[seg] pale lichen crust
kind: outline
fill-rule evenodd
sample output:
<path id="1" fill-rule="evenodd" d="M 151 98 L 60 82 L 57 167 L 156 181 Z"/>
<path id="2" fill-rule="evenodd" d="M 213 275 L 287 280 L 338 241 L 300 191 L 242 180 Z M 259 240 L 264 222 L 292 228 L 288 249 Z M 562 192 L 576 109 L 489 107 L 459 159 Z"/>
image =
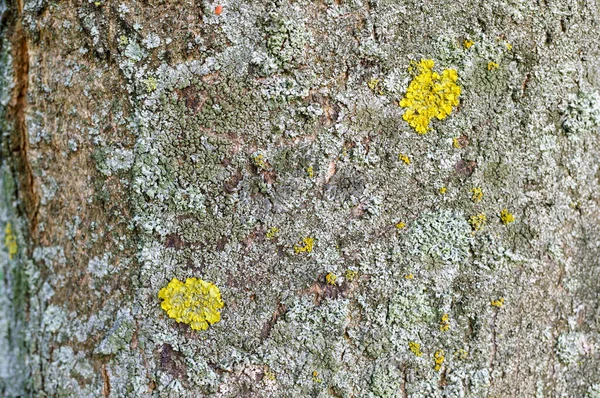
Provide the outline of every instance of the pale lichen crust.
<path id="1" fill-rule="evenodd" d="M 60 2 L 26 2 L 45 4 L 29 21 L 45 22 L 40 40 L 31 41 L 32 59 L 26 118 L 33 171 L 39 183 L 44 244 L 33 249 L 33 261 L 27 262 L 24 230 L 13 210 L 0 216 L 3 226 L 10 221 L 19 249 L 11 261 L 8 247 L 1 252 L 3 313 L 25 314 L 33 327 L 27 337 L 39 355 L 26 357 L 31 371 L 0 372 L 0 390 L 11 396 L 20 373 L 49 396 L 382 397 L 587 396 L 600 390 L 595 345 L 597 304 L 596 249 L 598 182 L 598 63 L 590 53 L 598 39 L 584 44 L 574 27 L 590 26 L 561 2 L 533 5 L 524 1 L 486 11 L 487 2 L 460 3 L 422 2 L 416 8 L 405 2 L 380 0 L 368 2 L 226 2 L 218 15 L 215 3 L 197 3 L 194 8 L 174 2 L 99 4 L 84 2 L 74 12 Z M 158 294 L 176 275 L 184 287 L 190 275 L 218 285 L 228 306 L 214 309 L 218 324 L 203 320 L 201 333 L 177 323 L 159 308 Z M 8 343 L 17 329 L 0 321 L 0 356 L 14 359 L 17 345 Z M 13 197 L 5 199 L 5 210 L 15 207 Z M 2 379 L 11 381 L 10 389 L 2 390 Z"/>

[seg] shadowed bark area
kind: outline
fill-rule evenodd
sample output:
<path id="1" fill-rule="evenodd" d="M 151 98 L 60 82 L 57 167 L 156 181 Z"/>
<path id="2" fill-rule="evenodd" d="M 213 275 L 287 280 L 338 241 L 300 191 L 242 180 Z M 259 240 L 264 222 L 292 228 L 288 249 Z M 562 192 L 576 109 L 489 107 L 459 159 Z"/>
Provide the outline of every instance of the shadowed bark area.
<path id="1" fill-rule="evenodd" d="M 535 397 L 556 396 L 600 397 L 600 162 L 600 41 L 596 33 L 600 17 L 597 4 L 583 1 L 332 1 L 182 1 L 0 1 L 0 128 L 2 133 L 0 218 L 5 244 L 0 256 L 0 390 L 4 396 L 159 397 L 166 396 L 265 397 Z M 224 304 L 219 321 L 200 331 L 170 318 L 161 308 L 158 292 L 173 279 L 199 278 L 217 286 Z M 424 120 L 410 116 L 414 110 L 434 115 L 425 134 L 418 134 L 407 120 L 424 132 Z M 442 103 L 436 113 L 419 106 Z"/>

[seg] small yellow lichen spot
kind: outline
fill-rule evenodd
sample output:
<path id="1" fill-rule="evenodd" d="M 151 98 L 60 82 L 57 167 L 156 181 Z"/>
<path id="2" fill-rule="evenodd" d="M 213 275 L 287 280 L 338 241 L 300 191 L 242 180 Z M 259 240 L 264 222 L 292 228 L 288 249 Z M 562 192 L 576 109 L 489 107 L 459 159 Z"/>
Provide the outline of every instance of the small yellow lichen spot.
<path id="1" fill-rule="evenodd" d="M 334 285 L 336 284 L 337 276 L 331 272 L 327 274 L 325 278 L 327 284 L 330 285 Z"/>
<path id="2" fill-rule="evenodd" d="M 122 35 L 119 38 L 119 43 L 122 45 L 127 45 L 129 42 L 128 38 L 126 37 L 128 36 Z"/>
<path id="3" fill-rule="evenodd" d="M 500 298 L 496 300 L 491 301 L 491 305 L 498 308 L 502 308 L 504 304 L 504 298 L 500 297 L 502 298 Z"/>
<path id="4" fill-rule="evenodd" d="M 442 187 L 439 189 L 439 193 L 443 195 L 447 192 L 447 188 L 446 187 Z"/>
<path id="5" fill-rule="evenodd" d="M 399 222 L 394 226 L 398 229 L 402 229 L 406 228 L 406 224 L 403 222 Z"/>
<path id="6" fill-rule="evenodd" d="M 464 47 L 467 49 L 468 49 L 476 43 L 474 41 L 469 39 L 465 39 L 463 43 Z"/>
<path id="7" fill-rule="evenodd" d="M 445 355 L 443 350 L 438 350 L 434 353 L 434 357 L 435 365 L 434 370 L 439 371 L 441 368 L 445 360 Z"/>
<path id="8" fill-rule="evenodd" d="M 440 323 L 440 331 L 445 332 L 449 330 L 450 328 L 450 323 L 449 316 L 446 312 L 442 317 Z"/>
<path id="9" fill-rule="evenodd" d="M 345 271 L 345 278 L 347 281 L 351 281 L 355 279 L 357 275 L 357 272 L 349 269 Z"/>
<path id="10" fill-rule="evenodd" d="M 398 159 L 399 160 L 403 162 L 408 165 L 412 164 L 410 159 L 407 155 L 401 154 L 399 154 Z"/>
<path id="11" fill-rule="evenodd" d="M 410 273 L 410 274 L 405 275 L 405 279 L 410 280 L 414 279 L 414 274 Z"/>
<path id="12" fill-rule="evenodd" d="M 314 176 L 314 170 L 312 166 L 311 166 L 306 169 L 308 177 L 311 178 L 315 177 Z"/>
<path id="13" fill-rule="evenodd" d="M 322 381 L 319 377 L 318 379 L 318 373 L 317 371 L 313 371 L 312 376 L 313 374 L 313 382 L 320 383 L 322 383 Z"/>
<path id="14" fill-rule="evenodd" d="M 506 41 L 505 46 L 507 51 L 511 51 L 513 47 L 512 44 L 511 44 L 507 42 Z"/>
<path id="15" fill-rule="evenodd" d="M 379 79 L 373 78 L 367 83 L 368 87 L 372 90 L 375 90 L 379 82 Z"/>
<path id="16" fill-rule="evenodd" d="M 484 225 L 486 221 L 486 215 L 482 213 L 480 214 L 471 216 L 468 221 L 468 222 L 472 227 L 475 231 L 479 231 Z"/>
<path id="17" fill-rule="evenodd" d="M 419 357 L 422 356 L 421 347 L 422 346 L 418 343 L 413 341 L 410 341 L 408 344 L 410 351 L 413 352 L 414 355 Z"/>
<path id="18" fill-rule="evenodd" d="M 452 144 L 454 148 L 459 149 L 461 148 L 458 137 L 453 137 L 453 142 Z"/>
<path id="19" fill-rule="evenodd" d="M 489 71 L 494 71 L 498 69 L 499 68 L 499 64 L 495 62 L 491 61 L 489 61 L 487 65 L 488 72 Z"/>
<path id="20" fill-rule="evenodd" d="M 18 250 L 18 248 L 16 238 L 12 229 L 12 225 L 9 221 L 6 225 L 5 230 L 5 245 L 8 250 L 9 255 L 9 259 L 13 259 L 16 254 L 17 254 Z"/>
<path id="21" fill-rule="evenodd" d="M 511 213 L 505 208 L 500 213 L 500 218 L 503 224 L 506 225 L 510 223 L 514 222 L 514 215 Z"/>
<path id="22" fill-rule="evenodd" d="M 483 193 L 481 188 L 477 187 L 475 187 L 471 189 L 472 196 L 471 199 L 474 203 L 480 202 L 481 201 L 483 197 Z"/>
<path id="23" fill-rule="evenodd" d="M 400 107 L 407 108 L 404 113 L 403 119 L 420 134 L 425 134 L 430 128 L 430 122 L 434 117 L 441 120 L 447 117 L 451 112 L 453 107 L 458 106 L 461 89 L 456 83 L 458 79 L 457 71 L 453 69 L 446 69 L 440 74 L 433 71 L 434 61 L 424 59 L 416 65 L 420 73 L 415 76 L 408 86 L 405 96 L 399 103 Z"/>
<path id="24" fill-rule="evenodd" d="M 279 233 L 279 229 L 276 227 L 272 227 L 267 231 L 266 235 L 265 235 L 267 239 L 271 240 L 275 238 L 278 234 Z"/>
<path id="25" fill-rule="evenodd" d="M 270 369 L 268 369 L 264 372 L 263 379 L 270 381 L 272 381 L 276 380 L 276 376 L 274 372 Z"/>
<path id="26" fill-rule="evenodd" d="M 298 254 L 303 252 L 310 253 L 311 253 L 313 249 L 314 242 L 314 238 L 310 237 L 305 237 L 302 242 L 295 245 L 294 244 L 294 249 L 297 255 Z"/>
<path id="27" fill-rule="evenodd" d="M 158 294 L 158 298 L 163 300 L 161 303 L 161 308 L 166 311 L 169 317 L 174 319 L 179 323 L 188 323 L 193 330 L 206 330 L 210 324 L 216 323 L 220 321 L 220 310 L 224 305 L 220 293 L 219 288 L 215 285 L 198 278 L 188 278 L 185 283 L 181 282 L 177 278 L 173 278 L 166 287 L 162 288 Z"/>
<path id="28" fill-rule="evenodd" d="M 367 84 L 369 88 L 370 89 L 375 93 L 381 95 L 385 94 L 384 93 L 381 87 L 380 80 L 375 78 L 372 78 Z"/>
<path id="29" fill-rule="evenodd" d="M 264 155 L 262 154 L 258 154 L 254 156 L 253 156 L 252 160 L 253 162 L 258 168 L 263 169 L 268 169 L 268 165 L 264 158 Z"/>
<path id="30" fill-rule="evenodd" d="M 154 91 L 157 87 L 157 80 L 153 77 L 148 77 L 144 82 L 144 83 L 146 87 L 146 91 L 149 93 Z"/>
<path id="31" fill-rule="evenodd" d="M 454 355 L 456 358 L 463 359 L 467 359 L 468 355 L 468 352 L 465 350 L 461 348 L 456 351 L 455 351 Z"/>

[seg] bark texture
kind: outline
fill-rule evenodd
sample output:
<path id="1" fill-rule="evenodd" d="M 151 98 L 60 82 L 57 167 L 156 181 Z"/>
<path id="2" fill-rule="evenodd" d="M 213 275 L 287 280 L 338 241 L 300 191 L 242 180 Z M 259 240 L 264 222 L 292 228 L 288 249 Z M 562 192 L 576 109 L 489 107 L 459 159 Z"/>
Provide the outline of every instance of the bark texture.
<path id="1" fill-rule="evenodd" d="M 0 255 L 0 390 L 4 396 L 112 397 L 600 397 L 600 7 L 595 0 L 339 0 L 109 1 L 0 0 L 0 126 L 2 137 L 0 220 L 6 244 Z M 444 120 L 434 120 L 427 135 L 417 134 L 402 117 L 406 110 L 399 105 L 423 58 L 435 61 L 434 71 L 457 70 L 461 104 Z M 172 278 L 198 277 L 218 285 L 225 305 L 218 323 L 196 332 L 166 316 L 156 295 Z M 514 215 L 514 222 L 502 223 L 502 210 Z"/>

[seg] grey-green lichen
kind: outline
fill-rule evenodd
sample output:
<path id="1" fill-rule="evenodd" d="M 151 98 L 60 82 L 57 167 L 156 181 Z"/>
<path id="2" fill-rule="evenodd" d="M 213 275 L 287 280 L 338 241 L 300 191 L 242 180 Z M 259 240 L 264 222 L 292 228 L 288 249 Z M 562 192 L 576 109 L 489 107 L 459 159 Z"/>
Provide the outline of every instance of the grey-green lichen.
<path id="1" fill-rule="evenodd" d="M 29 279 L 27 272 L 32 270 L 26 264 L 24 251 L 27 246 L 21 221 L 17 215 L 17 211 L 13 199 L 16 186 L 7 164 L 4 160 L 0 167 L 0 186 L 1 190 L 0 203 L 0 225 L 6 226 L 10 222 L 10 233 L 17 249 L 16 253 L 9 253 L 9 248 L 3 244 L 0 256 L 0 317 L 0 389 L 6 396 L 19 396 L 23 394 L 26 388 L 28 372 L 27 367 L 27 333 L 25 320 L 26 300 L 29 290 Z M 6 228 L 2 228 L 3 232 L 1 242 L 6 243 Z M 33 313 L 32 319 L 36 319 Z"/>
<path id="2" fill-rule="evenodd" d="M 560 361 L 565 364 L 572 364 L 577 362 L 584 353 L 585 347 L 590 345 L 584 340 L 586 340 L 584 335 L 580 333 L 575 333 L 563 333 L 558 338 L 556 346 L 556 353 Z"/>
<path id="3" fill-rule="evenodd" d="M 440 138 L 432 135 L 417 143 L 394 117 L 400 115 L 385 98 L 403 90 L 401 83 L 388 83 L 383 99 L 357 103 L 356 116 L 346 117 L 360 88 L 350 83 L 346 92 L 337 92 L 337 114 L 331 114 L 331 93 L 325 86 L 325 79 L 308 72 L 296 75 L 244 80 L 221 71 L 223 58 L 207 57 L 203 62 L 193 61 L 135 74 L 128 59 L 121 64 L 141 102 L 137 109 L 132 188 L 136 196 L 136 222 L 140 235 L 138 296 L 148 298 L 140 303 L 139 313 L 152 314 L 137 333 L 148 336 L 147 355 L 158 350 L 166 363 L 155 380 L 157 392 L 169 388 L 182 394 L 192 387 L 210 395 L 220 390 L 234 397 L 245 384 L 244 369 L 266 369 L 253 385 L 271 386 L 274 396 L 284 390 L 299 396 L 322 395 L 330 391 L 345 397 L 361 391 L 373 396 L 395 396 L 400 388 L 412 396 L 434 396 L 439 393 L 433 354 L 445 351 L 446 392 L 466 395 L 465 382 L 474 396 L 487 394 L 499 370 L 487 361 L 495 349 L 482 344 L 495 330 L 495 313 L 489 300 L 511 296 L 511 289 L 486 290 L 484 295 L 471 293 L 470 283 L 491 286 L 510 277 L 507 269 L 527 262 L 505 249 L 499 223 L 475 237 L 466 219 L 476 210 L 462 184 L 469 177 L 480 187 L 485 177 L 472 163 L 485 170 L 486 159 L 467 147 L 465 160 L 448 144 L 458 131 L 474 129 L 470 108 L 438 127 Z M 152 297 L 169 278 L 194 274 L 221 285 L 225 307 L 222 322 L 199 336 L 203 343 L 197 344 L 161 316 Z M 516 74 L 505 44 L 477 35 L 477 49 L 467 53 L 444 35 L 436 45 L 437 57 L 445 68 L 457 65 L 468 94 L 484 95 L 486 88 L 501 96 L 497 83 Z M 270 13 L 265 29 L 267 54 L 256 52 L 249 61 L 263 75 L 265 70 L 293 70 L 305 62 L 308 26 Z M 430 181 L 432 174 L 449 180 L 453 189 L 446 200 L 459 202 L 461 189 L 466 200 L 453 205 L 434 193 L 421 199 L 407 198 L 403 191 L 420 192 L 414 181 Z M 348 261 L 365 277 L 331 286 L 323 282 L 325 273 L 342 274 Z M 408 222 L 406 230 L 388 237 L 383 231 L 399 211 Z M 306 236 L 315 237 L 314 251 L 300 256 L 292 247 Z M 396 158 L 400 148 L 411 155 L 412 168 L 401 168 L 387 159 Z M 117 349 L 115 366 L 128 366 L 130 348 L 126 344 Z M 408 347 L 413 340 L 420 342 L 424 356 L 416 357 Z M 280 226 L 276 241 L 263 237 L 272 225 Z M 447 313 L 452 325 L 448 331 L 439 330 L 440 319 Z M 148 91 L 144 78 L 155 75 L 160 84 Z M 491 58 L 500 65 L 492 76 L 486 66 Z M 269 284 L 248 284 L 247 280 L 261 280 L 268 274 Z M 312 86 L 320 87 L 318 96 L 308 100 Z M 404 213 L 403 200 L 418 214 Z M 325 114 L 332 119 L 330 128 L 323 128 Z M 472 342 L 465 344 L 464 335 L 470 329 Z M 314 180 L 307 178 L 307 167 L 312 167 Z M 381 128 L 379 137 L 369 133 Z M 378 240 L 368 235 L 384 234 Z M 260 256 L 266 251 L 274 257 Z M 476 206 L 491 206 L 485 201 Z"/>
<path id="4" fill-rule="evenodd" d="M 265 24 L 267 37 L 266 47 L 269 55 L 275 58 L 277 65 L 286 71 L 292 68 L 297 67 L 302 63 L 304 52 L 308 50 L 308 46 L 311 42 L 311 37 L 304 25 L 301 21 L 292 19 L 278 12 L 271 12 L 268 17 Z"/>
<path id="5" fill-rule="evenodd" d="M 566 104 L 561 110 L 563 121 L 562 125 L 566 132 L 570 134 L 594 133 L 597 134 L 600 128 L 600 93 L 597 91 L 585 92 L 587 91 L 580 91 L 576 94 L 570 95 Z"/>
<path id="6" fill-rule="evenodd" d="M 593 384 L 588 388 L 587 395 L 588 398 L 599 398 L 600 396 L 600 384 Z"/>
<path id="7" fill-rule="evenodd" d="M 173 5 L 85 4 L 78 11 L 79 20 L 61 24 L 61 39 L 82 28 L 91 40 L 76 44 L 57 91 L 83 86 L 91 98 L 95 87 L 78 79 L 86 62 L 100 64 L 92 79 L 116 72 L 96 59 L 109 50 L 120 71 L 121 97 L 112 106 L 80 104 L 65 110 L 64 117 L 93 114 L 77 132 L 77 145 L 66 144 L 73 158 L 92 148 L 93 196 L 86 198 L 125 223 L 134 243 L 133 255 L 118 255 L 125 242 L 109 225 L 89 224 L 89 245 L 106 237 L 107 247 L 92 252 L 78 265 L 91 292 L 102 303 L 89 314 L 79 308 L 71 309 L 56 295 L 69 272 L 79 221 L 70 216 L 65 241 L 33 249 L 34 268 L 26 268 L 36 291 L 31 300 L 32 318 L 41 325 L 40 352 L 32 356 L 34 385 L 41 386 L 41 372 L 52 379 L 43 388 L 50 395 L 99 396 L 109 387 L 111 396 L 324 396 L 410 397 L 584 394 L 597 386 L 594 353 L 586 348 L 595 327 L 588 317 L 581 327 L 576 320 L 595 313 L 593 298 L 573 295 L 596 279 L 583 274 L 591 260 L 582 258 L 581 244 L 595 234 L 596 148 L 560 134 L 560 128 L 590 124 L 594 101 L 573 99 L 560 120 L 555 104 L 577 89 L 582 60 L 568 44 L 569 18 L 577 18 L 568 5 L 498 4 L 408 4 L 384 1 L 227 3 L 221 16 L 205 3 L 186 16 L 185 33 L 173 25 Z M 418 138 L 402 120 L 399 101 L 412 77 L 406 67 L 423 56 L 446 68 L 457 68 L 463 95 L 460 110 Z M 189 333 L 162 313 L 156 295 L 167 280 L 196 276 L 220 285 L 225 306 L 221 322 L 202 333 Z M 30 112 L 30 143 L 34 150 L 56 143 L 61 132 L 46 128 L 41 113 Z M 40 177 L 46 211 L 66 193 L 48 164 Z M 122 184 L 131 215 L 111 201 L 115 180 Z M 518 216 L 509 229 L 491 217 L 507 206 Z M 466 219 L 482 212 L 489 215 L 486 227 L 474 235 Z M 560 317 L 579 305 L 583 308 L 564 332 Z M 486 191 L 483 201 L 473 204 L 468 190 L 475 185 Z M 293 247 L 309 237 L 315 241 L 311 252 L 296 252 Z M 342 275 L 351 268 L 357 275 L 327 284 L 326 274 Z M 111 131 L 125 128 L 135 138 L 127 143 Z M 45 15 L 60 15 L 60 4 L 49 4 Z M 399 152 L 411 157 L 411 167 L 397 161 Z M 444 363 L 436 370 L 435 353 L 444 351 Z M 565 41 L 557 52 L 547 35 Z M 451 327 L 441 331 L 440 321 L 447 314 Z M 420 344 L 420 357 L 410 350 L 410 343 Z M 380 79 L 374 90 L 367 84 L 374 78 Z M 504 297 L 502 308 L 489 304 Z M 465 145 L 451 146 L 458 136 Z M 401 219 L 407 228 L 393 227 Z"/>
<path id="8" fill-rule="evenodd" d="M 463 264 L 469 259 L 469 253 L 470 243 L 472 239 L 471 230 L 463 214 L 450 211 L 441 211 L 434 213 L 425 213 L 415 222 L 411 225 L 407 239 L 406 245 L 412 255 L 433 266 L 442 266 L 448 264 Z"/>
<path id="9" fill-rule="evenodd" d="M 129 309 L 125 309 L 117 314 L 117 317 L 114 323 L 104 338 L 94 351 L 97 354 L 107 355 L 114 354 L 122 350 L 129 345 L 132 339 L 135 328 Z"/>

